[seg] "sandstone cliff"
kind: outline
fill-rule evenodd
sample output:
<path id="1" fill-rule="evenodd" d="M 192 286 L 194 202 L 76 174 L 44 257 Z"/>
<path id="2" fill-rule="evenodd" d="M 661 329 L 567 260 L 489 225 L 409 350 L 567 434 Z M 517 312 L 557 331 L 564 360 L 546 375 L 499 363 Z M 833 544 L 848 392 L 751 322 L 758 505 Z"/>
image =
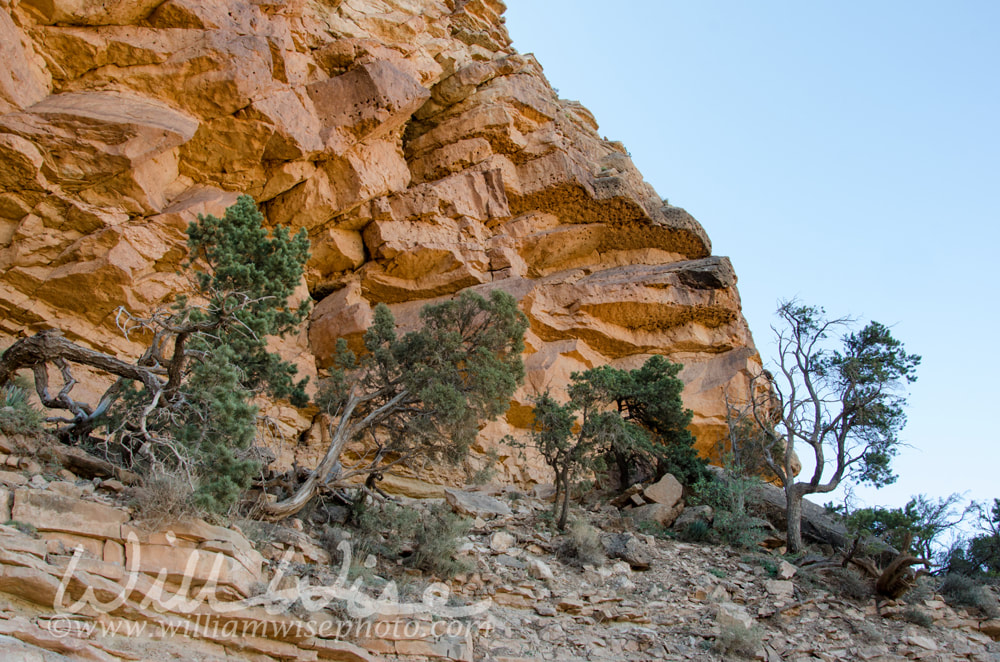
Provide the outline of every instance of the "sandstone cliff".
<path id="1" fill-rule="evenodd" d="M 141 348 L 117 331 L 114 314 L 120 304 L 142 314 L 162 304 L 186 285 L 176 271 L 184 256 L 184 228 L 198 213 L 220 213 L 243 191 L 256 197 L 270 222 L 309 230 L 313 255 L 300 291 L 317 302 L 307 329 L 280 347 L 308 375 L 327 364 L 337 337 L 357 344 L 377 302 L 389 303 L 404 326 L 426 302 L 470 288 L 501 288 L 516 296 L 531 322 L 525 358 L 529 377 L 506 418 L 484 431 L 480 454 L 491 450 L 502 435 L 526 427 L 533 393 L 564 388 L 571 372 L 600 364 L 635 367 L 653 353 L 684 363 L 685 403 L 695 411 L 693 429 L 703 450 L 711 448 L 724 428 L 724 392 L 739 400 L 759 359 L 741 310 L 735 275 L 727 258 L 712 256 L 708 235 L 688 213 L 663 201 L 641 177 L 622 144 L 601 138 L 595 118 L 577 102 L 559 99 L 532 56 L 516 53 L 503 25 L 501 0 L 111 0 L 0 0 L 0 329 L 2 347 L 19 334 L 57 326 L 73 339 L 106 351 L 137 355 Z M 499 448 L 502 479 L 545 480 L 544 472 Z M 268 410 L 287 435 L 309 424 L 301 413 L 279 403 Z M 303 465 L 317 449 L 294 449 Z M 100 386 L 94 377 L 77 387 L 80 391 Z M 285 463 L 294 450 L 278 449 Z"/>

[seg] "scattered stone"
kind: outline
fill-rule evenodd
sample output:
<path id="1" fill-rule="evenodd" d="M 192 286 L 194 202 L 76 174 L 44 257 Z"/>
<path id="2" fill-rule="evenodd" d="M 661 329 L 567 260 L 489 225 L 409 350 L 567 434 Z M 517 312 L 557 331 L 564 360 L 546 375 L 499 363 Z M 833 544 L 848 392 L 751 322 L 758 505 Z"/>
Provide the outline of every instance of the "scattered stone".
<path id="1" fill-rule="evenodd" d="M 120 493 L 124 491 L 125 487 L 123 483 L 116 479 L 108 479 L 101 481 L 99 489 L 115 493 Z"/>
<path id="2" fill-rule="evenodd" d="M 779 565 L 777 573 L 778 578 L 784 580 L 789 580 L 795 576 L 797 569 L 794 565 L 784 560 L 782 560 Z"/>
<path id="3" fill-rule="evenodd" d="M 551 502 L 555 499 L 556 491 L 554 485 L 545 483 L 547 484 L 539 484 L 534 486 L 533 493 L 534 498 L 547 502 Z"/>
<path id="4" fill-rule="evenodd" d="M 793 597 L 794 593 L 794 583 L 787 580 L 767 580 L 764 582 L 766 591 L 773 596 L 784 599 Z"/>
<path id="5" fill-rule="evenodd" d="M 619 508 L 621 508 L 630 503 L 633 496 L 641 493 L 644 489 L 641 483 L 637 483 L 630 487 L 624 492 L 610 501 L 610 505 Z M 637 505 L 642 505 L 643 502 Z"/>
<path id="6" fill-rule="evenodd" d="M 48 485 L 48 489 L 61 495 L 73 498 L 78 498 L 82 496 L 83 492 L 83 488 L 73 483 L 65 481 L 54 481 Z"/>
<path id="7" fill-rule="evenodd" d="M 546 580 L 553 580 L 555 577 L 553 570 L 548 564 L 536 558 L 533 558 L 528 561 L 529 574 L 537 579 Z"/>
<path id="8" fill-rule="evenodd" d="M 19 464 L 19 468 L 25 473 L 30 474 L 40 474 L 43 469 L 39 463 L 33 460 L 22 458 Z"/>
<path id="9" fill-rule="evenodd" d="M 651 550 L 630 533 L 614 533 L 601 536 L 601 542 L 607 556 L 613 559 L 621 559 L 627 562 L 632 568 L 642 570 L 649 568 L 653 558 Z"/>
<path id="10" fill-rule="evenodd" d="M 516 542 L 516 538 L 512 535 L 504 531 L 498 531 L 493 534 L 490 539 L 490 547 L 494 552 L 501 553 L 507 552 Z"/>
<path id="11" fill-rule="evenodd" d="M 49 483 L 41 474 L 36 474 L 32 476 L 28 482 L 28 485 L 34 489 L 43 490 L 47 488 Z"/>
<path id="12" fill-rule="evenodd" d="M 903 642 L 909 645 L 918 647 L 930 651 L 935 651 L 939 648 L 936 642 L 928 637 L 920 635 L 908 635 L 903 638 Z"/>
<path id="13" fill-rule="evenodd" d="M 522 569 L 527 568 L 527 564 L 520 560 L 507 554 L 501 554 L 496 556 L 493 560 L 500 565 L 511 568 Z"/>
<path id="14" fill-rule="evenodd" d="M 716 622 L 722 627 L 739 627 L 748 630 L 752 628 L 756 622 L 754 618 L 749 614 L 743 606 L 728 602 L 722 602 L 717 605 L 717 609 Z"/>
<path id="15" fill-rule="evenodd" d="M 548 617 L 554 617 L 557 615 L 557 611 L 552 605 L 545 603 L 540 603 L 535 605 L 535 611 L 539 616 Z"/>
<path id="16" fill-rule="evenodd" d="M 990 620 L 982 621 L 978 623 L 978 629 L 979 631 L 995 640 L 1000 641 L 1000 619 L 994 619 Z"/>
<path id="17" fill-rule="evenodd" d="M 5 471 L 0 470 L 0 483 L 15 487 L 27 485 L 28 479 L 20 473 L 17 472 Z"/>

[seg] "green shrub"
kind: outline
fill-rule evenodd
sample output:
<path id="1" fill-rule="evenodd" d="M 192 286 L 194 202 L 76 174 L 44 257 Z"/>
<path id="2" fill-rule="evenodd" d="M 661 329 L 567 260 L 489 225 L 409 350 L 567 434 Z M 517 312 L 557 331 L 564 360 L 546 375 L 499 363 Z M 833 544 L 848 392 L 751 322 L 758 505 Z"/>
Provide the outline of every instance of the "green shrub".
<path id="1" fill-rule="evenodd" d="M 841 596 L 847 597 L 858 600 L 866 600 L 872 596 L 873 586 L 860 577 L 856 573 L 849 569 L 845 568 L 835 568 L 828 573 L 829 580 L 827 584 L 831 591 Z"/>
<path id="2" fill-rule="evenodd" d="M 688 542 L 705 542 L 711 539 L 711 528 L 707 521 L 701 520 L 695 520 L 686 525 L 680 532 L 679 536 L 681 540 Z"/>
<path id="3" fill-rule="evenodd" d="M 970 577 L 954 572 L 946 574 L 940 587 L 939 591 L 949 605 L 954 607 L 959 606 L 977 608 L 991 618 L 1000 617 L 1000 608 L 995 597 L 982 585 Z"/>
<path id="4" fill-rule="evenodd" d="M 167 522 L 198 514 L 193 488 L 189 481 L 180 475 L 171 473 L 162 473 L 146 477 L 141 486 L 129 488 L 130 505 L 135 509 L 134 519 L 140 521 L 145 529 L 156 530 Z"/>
<path id="5" fill-rule="evenodd" d="M 758 625 L 751 628 L 746 628 L 739 625 L 722 626 L 713 646 L 714 650 L 727 658 L 734 656 L 746 658 L 753 658 L 761 648 L 763 631 Z"/>
<path id="6" fill-rule="evenodd" d="M 447 506 L 438 504 L 432 507 L 416 534 L 413 561 L 414 566 L 444 579 L 450 578 L 457 574 L 471 570 L 469 562 L 454 558 L 464 538 L 468 535 L 471 525 L 468 520 L 455 514 Z"/>
<path id="7" fill-rule="evenodd" d="M 638 530 L 643 533 L 657 538 L 667 540 L 676 538 L 676 533 L 669 528 L 655 521 L 643 521 L 638 524 Z"/>
<path id="8" fill-rule="evenodd" d="M 470 569 L 466 563 L 453 558 L 470 528 L 469 521 L 455 514 L 445 505 L 435 505 L 424 514 L 417 510 L 389 502 L 378 505 L 370 505 L 361 500 L 355 507 L 351 517 L 357 528 L 352 543 L 352 557 L 355 563 L 362 564 L 370 553 L 389 562 L 399 561 L 446 579 Z M 333 556 L 337 555 L 336 548 L 341 536 L 324 537 L 324 544 Z"/>
<path id="9" fill-rule="evenodd" d="M 557 550 L 557 556 L 565 563 L 579 567 L 586 565 L 600 565 L 605 559 L 605 554 L 598 530 L 583 520 L 576 520 L 570 525 Z"/>
<path id="10" fill-rule="evenodd" d="M 913 606 L 911 606 L 906 608 L 902 614 L 902 619 L 907 622 L 926 628 L 932 627 L 934 623 L 934 619 L 925 611 Z"/>
<path id="11" fill-rule="evenodd" d="M 29 389 L 18 380 L 0 388 L 0 431 L 7 434 L 36 435 L 42 431 L 45 418 L 43 414 L 31 404 L 29 397 Z"/>
<path id="12" fill-rule="evenodd" d="M 776 578 L 780 567 L 773 557 L 757 554 L 742 556 L 743 563 L 761 566 L 770 578 Z"/>
<path id="13" fill-rule="evenodd" d="M 737 475 L 728 475 L 724 478 L 712 478 L 700 481 L 693 486 L 692 505 L 705 504 L 712 506 L 715 512 L 712 528 L 721 542 L 737 548 L 754 549 L 767 536 L 767 521 L 753 515 L 759 496 L 760 480 L 753 477 Z"/>

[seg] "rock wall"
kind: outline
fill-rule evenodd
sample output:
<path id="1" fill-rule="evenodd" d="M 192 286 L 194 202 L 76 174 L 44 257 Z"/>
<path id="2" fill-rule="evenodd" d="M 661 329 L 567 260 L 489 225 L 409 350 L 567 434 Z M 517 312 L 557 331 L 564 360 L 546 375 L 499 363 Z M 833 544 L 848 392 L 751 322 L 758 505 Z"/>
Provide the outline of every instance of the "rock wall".
<path id="1" fill-rule="evenodd" d="M 735 275 L 727 258 L 713 256 L 706 232 L 688 213 L 663 201 L 635 169 L 623 144 L 601 138 L 594 116 L 577 102 L 559 99 L 534 58 L 511 49 L 500 0 L 154 0 L 91 3 L 75 0 L 0 0 L 0 333 L 8 339 L 54 325 L 73 339 L 106 351 L 137 356 L 141 346 L 123 337 L 114 324 L 118 306 L 147 313 L 185 287 L 176 270 L 184 256 L 184 228 L 198 213 L 220 213 L 243 191 L 255 196 L 270 222 L 309 230 L 313 253 L 300 293 L 317 301 L 311 319 L 299 337 L 278 344 L 308 375 L 327 364 L 338 336 L 357 344 L 377 302 L 389 302 L 401 323 L 412 324 L 421 305 L 463 290 L 501 288 L 516 296 L 531 322 L 525 358 L 529 375 L 506 419 L 486 428 L 479 452 L 486 453 L 504 433 L 523 431 L 530 421 L 530 397 L 544 389 L 563 390 L 571 372 L 606 363 L 633 368 L 653 353 L 684 363 L 685 401 L 695 412 L 693 429 L 703 450 L 709 450 L 724 430 L 724 392 L 739 400 L 759 359 L 741 310 Z M 502 479 L 545 480 L 544 472 L 499 447 Z M 289 406 L 269 409 L 289 439 L 309 421 Z M 284 447 L 280 457 L 307 463 L 318 450 Z M 101 382 L 93 377 L 77 388 L 96 390 Z"/>
<path id="2" fill-rule="evenodd" d="M 23 452 L 37 455 L 34 441 L 0 437 L 0 523 L 0 573 L 0 659 L 9 662 L 88 660 L 98 662 L 193 660 L 200 662 L 301 660 L 308 661 L 373 662 L 385 654 L 470 662 L 478 625 L 470 619 L 461 635 L 430 626 L 431 612 L 379 611 L 352 620 L 349 585 L 337 576 L 342 567 L 316 540 L 296 529 L 273 526 L 257 533 L 257 546 L 238 526 L 222 527 L 194 518 L 134 521 L 120 482 L 112 479 L 82 480 L 64 468 L 53 481 L 53 465 L 41 466 Z M 376 590 L 364 586 L 365 596 L 378 597 Z M 301 600 L 315 598 L 308 609 Z"/>

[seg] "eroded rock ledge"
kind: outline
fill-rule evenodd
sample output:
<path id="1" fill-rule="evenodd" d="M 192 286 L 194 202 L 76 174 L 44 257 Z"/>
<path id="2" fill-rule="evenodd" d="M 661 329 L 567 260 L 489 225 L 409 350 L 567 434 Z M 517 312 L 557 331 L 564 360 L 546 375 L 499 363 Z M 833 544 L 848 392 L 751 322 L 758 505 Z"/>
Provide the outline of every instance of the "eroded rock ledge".
<path id="1" fill-rule="evenodd" d="M 523 431 L 531 396 L 546 388 L 560 392 L 572 372 L 605 363 L 634 368 L 654 352 L 684 363 L 685 401 L 696 413 L 693 428 L 703 449 L 711 448 L 724 428 L 724 392 L 739 400 L 759 359 L 741 310 L 735 275 L 727 258 L 713 257 L 707 233 L 687 212 L 668 204 L 643 180 L 622 144 L 601 138 L 595 118 L 578 103 L 559 99 L 534 58 L 511 49 L 499 0 L 330 1 L 282 0 L 146 0 L 142 2 L 83 3 L 66 0 L 3 0 L 0 4 L 0 310 L 0 334 L 8 337 L 53 326 L 104 351 L 139 354 L 113 325 L 119 304 L 141 313 L 162 304 L 185 285 L 176 271 L 184 256 L 184 227 L 199 213 L 220 213 L 243 191 L 256 197 L 270 222 L 308 229 L 314 252 L 299 294 L 316 299 L 315 313 L 301 335 L 280 346 L 309 375 L 325 364 L 337 336 L 357 342 L 376 302 L 388 302 L 405 324 L 424 303 L 470 288 L 503 288 L 516 296 L 532 322 L 527 342 L 528 379 L 507 419 L 486 429 L 479 452 L 486 452 L 503 433 Z M 501 451 L 501 479 L 540 479 L 540 468 Z M 298 411 L 276 404 L 270 412 L 289 431 L 307 426 Z M 298 460 L 306 465 L 315 449 L 298 448 Z M 98 389 L 96 378 L 78 388 Z"/>

